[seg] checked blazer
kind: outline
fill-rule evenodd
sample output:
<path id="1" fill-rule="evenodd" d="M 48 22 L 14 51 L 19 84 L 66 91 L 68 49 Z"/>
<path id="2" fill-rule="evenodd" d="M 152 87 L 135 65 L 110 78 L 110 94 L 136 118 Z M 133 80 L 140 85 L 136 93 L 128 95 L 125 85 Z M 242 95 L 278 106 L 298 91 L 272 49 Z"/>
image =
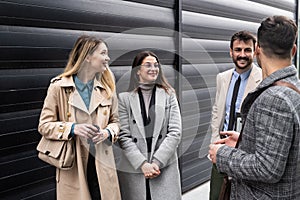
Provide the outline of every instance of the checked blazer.
<path id="1" fill-rule="evenodd" d="M 244 102 L 245 104 L 248 97 L 250 98 L 265 88 L 269 87 L 259 95 L 254 101 L 252 105 L 243 105 L 242 108 L 246 107 L 250 107 L 245 123 L 242 138 L 237 149 L 226 146 L 221 146 L 217 152 L 217 167 L 219 171 L 227 174 L 233 178 L 231 194 L 231 199 L 245 199 L 249 200 L 254 199 L 278 199 L 282 200 L 287 199 L 291 200 L 300 198 L 300 156 L 299 152 L 300 132 L 300 94 L 288 87 L 282 86 L 274 86 L 270 87 L 273 83 L 279 80 L 293 84 L 299 89 L 300 87 L 300 82 L 297 76 L 297 69 L 292 65 L 277 71 L 265 78 L 253 93 L 249 93 Z M 241 115 L 246 114 L 244 108 Z"/>

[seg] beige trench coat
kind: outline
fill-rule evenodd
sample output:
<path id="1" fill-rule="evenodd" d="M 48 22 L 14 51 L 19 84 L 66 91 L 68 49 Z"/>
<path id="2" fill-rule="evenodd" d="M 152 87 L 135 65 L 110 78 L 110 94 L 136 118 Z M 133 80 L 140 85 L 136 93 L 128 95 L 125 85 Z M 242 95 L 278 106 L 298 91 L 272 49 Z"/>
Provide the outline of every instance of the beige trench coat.
<path id="1" fill-rule="evenodd" d="M 117 134 L 119 133 L 118 104 L 116 95 L 109 99 L 105 97 L 105 90 L 95 78 L 94 83 L 94 88 L 91 97 L 90 107 L 88 111 L 76 88 L 72 77 L 64 78 L 55 78 L 51 81 L 40 117 L 38 131 L 44 136 L 48 138 L 60 140 L 68 140 L 71 127 L 73 123 L 89 123 L 98 125 L 102 129 L 107 128 Z M 76 159 L 75 166 L 69 170 L 64 170 L 56 169 L 57 195 L 58 200 L 68 199 L 77 200 L 89 200 L 90 196 L 86 179 L 86 171 L 89 151 L 88 153 L 89 146 L 86 139 L 75 136 L 76 152 Z M 96 153 L 95 157 L 96 163 L 96 167 L 100 188 L 102 200 L 121 200 L 112 146 L 104 142 L 96 145 Z M 67 98 L 65 87 L 73 89 L 69 96 L 68 105 Z M 69 108 L 69 118 L 67 121 L 67 111 Z M 62 135 L 59 130 L 63 129 Z"/>

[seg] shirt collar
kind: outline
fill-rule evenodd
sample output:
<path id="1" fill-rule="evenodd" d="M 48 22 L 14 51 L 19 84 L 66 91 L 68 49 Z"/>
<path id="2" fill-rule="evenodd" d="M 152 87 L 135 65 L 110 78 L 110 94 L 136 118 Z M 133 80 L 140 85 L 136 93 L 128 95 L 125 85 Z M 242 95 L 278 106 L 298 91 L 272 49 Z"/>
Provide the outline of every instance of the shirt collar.
<path id="1" fill-rule="evenodd" d="M 78 75 L 74 75 L 74 81 L 76 86 L 78 90 L 82 91 L 87 87 L 90 92 L 93 88 L 93 86 L 94 80 L 90 80 L 88 83 L 84 84 L 77 76 Z"/>
<path id="2" fill-rule="evenodd" d="M 241 78 L 241 80 L 246 80 L 250 75 L 252 68 L 251 68 L 245 72 L 241 73 L 243 74 L 238 74 L 235 69 L 233 72 L 233 76 L 236 78 L 238 78 L 239 75 Z"/>

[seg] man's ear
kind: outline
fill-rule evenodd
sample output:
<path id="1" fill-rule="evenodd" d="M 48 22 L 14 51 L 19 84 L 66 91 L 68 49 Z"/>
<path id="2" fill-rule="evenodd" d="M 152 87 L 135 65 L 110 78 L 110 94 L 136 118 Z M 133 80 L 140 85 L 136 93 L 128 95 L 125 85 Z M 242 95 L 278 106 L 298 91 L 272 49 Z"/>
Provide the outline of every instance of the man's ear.
<path id="1" fill-rule="evenodd" d="M 260 55 L 261 51 L 260 47 L 256 42 L 255 49 L 255 53 L 256 57 L 258 55 Z"/>
<path id="2" fill-rule="evenodd" d="M 297 51 L 297 45 L 295 43 L 292 49 L 292 57 L 295 56 L 295 55 Z"/>
<path id="3" fill-rule="evenodd" d="M 230 56 L 232 59 L 233 55 L 233 51 L 230 47 Z"/>

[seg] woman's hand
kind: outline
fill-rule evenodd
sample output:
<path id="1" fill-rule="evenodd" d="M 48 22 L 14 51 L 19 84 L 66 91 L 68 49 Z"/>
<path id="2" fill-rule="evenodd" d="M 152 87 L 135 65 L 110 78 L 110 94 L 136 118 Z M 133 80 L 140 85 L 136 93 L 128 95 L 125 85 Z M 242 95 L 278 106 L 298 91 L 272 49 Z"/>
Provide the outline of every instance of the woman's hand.
<path id="1" fill-rule="evenodd" d="M 145 162 L 141 167 L 141 169 L 144 174 L 145 178 L 153 178 L 157 177 L 160 173 L 159 167 L 154 163 L 151 163 L 151 164 L 147 162 Z"/>
<path id="2" fill-rule="evenodd" d="M 109 134 L 107 130 L 99 130 L 96 134 L 92 139 L 92 140 L 94 144 L 98 144 L 102 142 L 108 138 L 109 136 Z"/>
<path id="3" fill-rule="evenodd" d="M 148 178 L 154 178 L 160 175 L 160 170 L 158 164 L 154 163 L 156 162 L 151 162 L 153 163 L 151 164 L 156 173 L 153 173 L 151 177 Z"/>
<path id="4" fill-rule="evenodd" d="M 74 127 L 74 134 L 85 138 L 87 139 L 91 139 L 96 136 L 98 132 L 98 128 L 95 126 L 91 124 L 75 124 Z"/>
<path id="5" fill-rule="evenodd" d="M 223 131 L 225 132 L 220 132 L 221 135 L 227 136 L 228 137 L 219 140 L 214 143 L 215 144 L 224 144 L 231 147 L 235 147 L 239 137 L 240 133 L 235 131 Z"/>

